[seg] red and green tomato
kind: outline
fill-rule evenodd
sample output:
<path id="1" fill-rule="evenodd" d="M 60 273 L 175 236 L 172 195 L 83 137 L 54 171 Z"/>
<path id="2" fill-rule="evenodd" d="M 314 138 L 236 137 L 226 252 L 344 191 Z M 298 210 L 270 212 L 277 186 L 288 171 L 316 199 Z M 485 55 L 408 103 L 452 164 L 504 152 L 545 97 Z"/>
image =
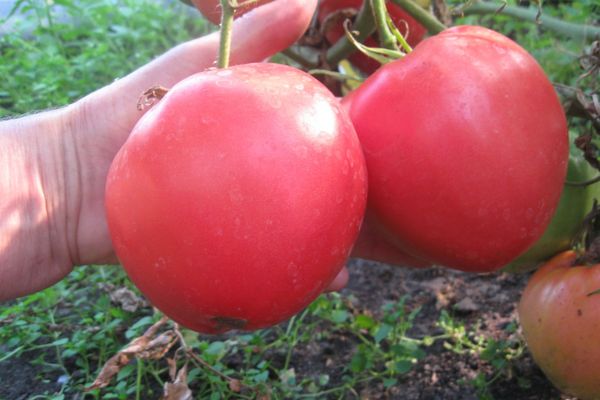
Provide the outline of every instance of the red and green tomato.
<path id="1" fill-rule="evenodd" d="M 583 220 L 592 207 L 594 199 L 600 199 L 600 183 L 587 186 L 581 186 L 565 185 L 556 211 L 549 225 L 541 238 L 525 253 L 502 269 L 507 272 L 525 272 L 534 269 L 542 263 L 557 254 L 572 247 L 572 241 L 582 227 Z M 567 172 L 567 182 L 584 182 L 594 178 L 598 173 L 581 155 L 581 151 L 577 149 L 572 149 Z"/>

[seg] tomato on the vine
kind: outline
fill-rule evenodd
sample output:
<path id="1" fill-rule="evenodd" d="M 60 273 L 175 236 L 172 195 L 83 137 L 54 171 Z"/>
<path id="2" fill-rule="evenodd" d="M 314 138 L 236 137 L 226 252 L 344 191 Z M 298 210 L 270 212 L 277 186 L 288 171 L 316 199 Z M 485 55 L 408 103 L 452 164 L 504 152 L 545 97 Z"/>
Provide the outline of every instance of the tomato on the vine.
<path id="1" fill-rule="evenodd" d="M 258 63 L 199 73 L 177 84 L 141 118 L 111 166 L 106 187 L 107 218 L 116 253 L 132 280 L 157 308 L 186 327 L 203 332 L 216 332 L 234 328 L 250 330 L 269 326 L 285 320 L 305 307 L 324 290 L 342 268 L 357 237 L 365 209 L 367 190 L 364 158 L 352 124 L 339 102 L 322 84 L 306 73 L 286 65 Z"/>
<path id="2" fill-rule="evenodd" d="M 191 1 L 207 20 L 217 25 L 220 24 L 221 16 L 221 5 L 220 0 L 191 0 Z M 257 2 L 244 6 L 240 7 L 235 10 L 235 17 L 238 17 L 255 8 L 263 4 L 270 2 L 274 0 L 257 0 Z"/>
<path id="3" fill-rule="evenodd" d="M 583 400 L 600 400 L 600 349 L 598 338 L 600 330 L 600 264 L 589 266 L 575 266 L 577 255 L 574 251 L 566 251 L 556 256 L 535 272 L 525 288 L 518 306 L 519 319 L 527 345 L 535 361 L 552 383 L 562 391 Z"/>
<path id="4" fill-rule="evenodd" d="M 369 207 L 400 249 L 414 256 L 434 263 L 468 271 L 491 271 L 499 269 L 527 250 L 542 234 L 550 221 L 560 198 L 568 161 L 568 135 L 565 115 L 552 85 L 537 62 L 518 44 L 498 33 L 482 27 L 458 26 L 425 40 L 404 58 L 384 65 L 344 100 L 364 149 L 369 177 Z"/>
<path id="5" fill-rule="evenodd" d="M 327 24 L 325 31 L 325 36 L 328 42 L 332 44 L 336 43 L 344 34 L 343 21 L 339 19 L 333 23 L 327 22 L 328 18 L 334 18 L 336 12 L 346 9 L 353 9 L 357 11 L 362 7 L 363 0 L 323 0 L 319 3 L 318 10 L 318 19 L 321 24 Z M 410 46 L 414 47 L 422 40 L 426 33 L 426 29 L 409 14 L 399 6 L 387 0 L 386 4 L 388 12 L 393 22 L 405 37 Z M 381 66 L 378 62 L 359 52 L 356 52 L 348 58 L 352 63 L 362 71 L 368 74 L 372 73 Z M 367 46 L 374 47 L 378 46 L 377 40 L 373 35 L 364 41 Z"/>

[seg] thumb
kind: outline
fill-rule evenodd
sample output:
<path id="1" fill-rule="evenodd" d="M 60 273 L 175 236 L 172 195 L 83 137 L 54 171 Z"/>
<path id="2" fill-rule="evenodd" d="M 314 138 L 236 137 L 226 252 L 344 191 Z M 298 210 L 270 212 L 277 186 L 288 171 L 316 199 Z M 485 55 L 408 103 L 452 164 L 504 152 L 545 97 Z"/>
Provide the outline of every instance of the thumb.
<path id="1" fill-rule="evenodd" d="M 176 46 L 159 57 L 125 77 L 84 98 L 84 102 L 93 104 L 95 110 L 101 109 L 106 111 L 105 115 L 110 115 L 121 131 L 130 131 L 141 115 L 135 108 L 140 94 L 156 85 L 170 87 L 181 80 L 193 74 L 215 66 L 219 47 L 219 32 L 214 33 Z M 262 61 L 266 58 L 292 45 L 306 31 L 316 8 L 317 0 L 277 0 L 254 9 L 234 22 L 231 52 L 231 64 L 237 64 Z"/>

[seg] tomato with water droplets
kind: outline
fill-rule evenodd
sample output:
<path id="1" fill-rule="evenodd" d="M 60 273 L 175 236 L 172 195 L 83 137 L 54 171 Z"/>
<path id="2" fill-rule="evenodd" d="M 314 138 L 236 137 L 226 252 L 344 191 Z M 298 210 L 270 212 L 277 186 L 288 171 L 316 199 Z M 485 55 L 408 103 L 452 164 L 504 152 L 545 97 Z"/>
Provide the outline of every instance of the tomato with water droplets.
<path id="1" fill-rule="evenodd" d="M 344 100 L 364 150 L 369 176 L 369 210 L 396 246 L 409 254 L 436 264 L 468 271 L 491 271 L 499 269 L 527 250 L 544 232 L 557 206 L 565 177 L 569 152 L 566 118 L 553 86 L 533 57 L 515 42 L 496 32 L 482 27 L 458 26 L 425 40 L 404 58 L 384 65 Z"/>
<path id="2" fill-rule="evenodd" d="M 203 332 L 219 332 L 231 329 L 251 330 L 270 326 L 287 319 L 308 305 L 331 283 L 343 266 L 358 235 L 366 204 L 367 182 L 364 158 L 353 126 L 337 99 L 316 79 L 295 68 L 278 64 L 258 63 L 199 73 L 177 84 L 141 118 L 111 166 L 106 187 L 107 216 L 115 251 L 132 280 L 157 308 L 186 327 Z"/>

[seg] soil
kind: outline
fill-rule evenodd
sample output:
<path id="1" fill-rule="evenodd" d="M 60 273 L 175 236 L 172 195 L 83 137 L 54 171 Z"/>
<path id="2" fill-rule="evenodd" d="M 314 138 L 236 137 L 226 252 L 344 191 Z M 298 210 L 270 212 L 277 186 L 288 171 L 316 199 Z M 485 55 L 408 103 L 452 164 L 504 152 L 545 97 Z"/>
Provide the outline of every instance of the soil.
<path id="1" fill-rule="evenodd" d="M 415 337 L 436 334 L 435 328 L 442 309 L 451 310 L 453 317 L 471 329 L 477 329 L 486 336 L 502 340 L 512 340 L 521 333 L 505 328 L 516 321 L 516 305 L 529 274 L 471 274 L 440 268 L 418 269 L 398 268 L 354 259 L 349 266 L 351 276 L 349 284 L 341 293 L 354 299 L 352 304 L 361 312 L 368 312 L 375 316 L 381 315 L 381 307 L 385 302 L 398 300 L 406 295 L 408 308 L 422 307 L 408 336 Z M 426 349 L 426 356 L 392 388 L 385 389 L 382 384 L 370 383 L 362 387 L 357 387 L 345 398 L 422 400 L 453 399 L 542 400 L 575 400 L 562 395 L 552 386 L 527 353 L 510 363 L 511 367 L 488 386 L 488 391 L 485 395 L 470 382 L 481 372 L 489 381 L 497 370 L 478 356 L 466 353 L 458 354 L 448 350 L 439 341 Z M 293 355 L 293 366 L 298 377 L 326 373 L 331 377 L 331 384 L 339 384 L 342 374 L 342 366 L 348 365 L 357 343 L 355 339 L 342 333 L 330 336 L 327 340 L 317 339 L 298 346 Z M 59 377 L 50 377 L 44 382 L 39 381 L 40 372 L 25 359 L 12 357 L 9 362 L 0 363 L 0 399 L 7 400 L 27 399 L 34 395 L 53 390 Z M 277 366 L 277 356 L 273 355 L 272 364 Z M 12 382 L 8 386 L 1 382 Z"/>

